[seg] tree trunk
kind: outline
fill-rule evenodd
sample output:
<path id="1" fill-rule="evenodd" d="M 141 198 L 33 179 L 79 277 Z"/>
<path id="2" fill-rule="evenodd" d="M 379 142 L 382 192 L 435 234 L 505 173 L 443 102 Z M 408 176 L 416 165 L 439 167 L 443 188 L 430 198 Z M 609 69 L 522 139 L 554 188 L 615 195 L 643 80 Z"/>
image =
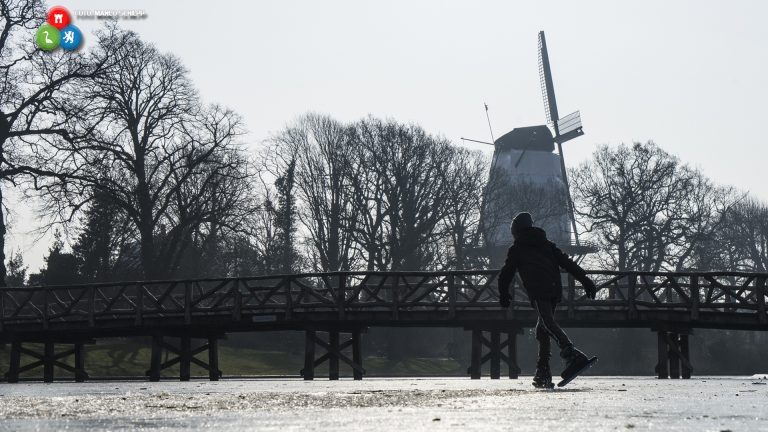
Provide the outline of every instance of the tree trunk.
<path id="1" fill-rule="evenodd" d="M 2 184 L 0 184 L 0 287 L 6 287 L 6 269 L 4 249 L 5 245 L 6 225 L 5 216 L 3 212 L 3 203 Z M 10 125 L 6 119 L 5 114 L 0 109 L 0 169 L 2 169 L 2 164 L 5 160 L 5 155 L 3 150 L 10 133 Z"/>
<path id="2" fill-rule="evenodd" d="M 2 189 L 0 186 L 0 287 L 6 287 L 6 274 L 5 255 L 4 251 L 5 243 L 6 226 L 5 219 L 3 212 L 3 200 Z"/>
<path id="3" fill-rule="evenodd" d="M 135 173 L 137 182 L 136 191 L 136 198 L 138 207 L 139 219 L 137 225 L 140 237 L 140 253 L 143 275 L 145 280 L 153 280 L 158 278 L 155 252 L 154 235 L 153 204 L 150 195 L 149 186 L 146 178 L 145 155 L 146 144 L 141 142 L 135 125 L 130 124 L 129 127 L 134 143 L 134 151 L 136 156 L 135 167 Z"/>
<path id="4" fill-rule="evenodd" d="M 157 279 L 159 276 L 155 258 L 153 230 L 151 226 L 146 226 L 147 224 L 143 223 L 140 229 L 141 260 L 144 279 L 149 280 Z"/>
<path id="5" fill-rule="evenodd" d="M 619 234 L 618 251 L 618 271 L 627 271 L 627 259 L 626 242 L 625 237 L 623 233 Z"/>

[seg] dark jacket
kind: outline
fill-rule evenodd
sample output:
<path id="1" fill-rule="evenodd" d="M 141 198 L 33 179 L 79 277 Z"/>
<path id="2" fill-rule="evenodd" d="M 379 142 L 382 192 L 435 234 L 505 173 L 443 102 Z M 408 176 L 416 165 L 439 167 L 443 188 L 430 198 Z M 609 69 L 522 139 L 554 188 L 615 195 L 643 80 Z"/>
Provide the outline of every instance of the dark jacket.
<path id="1" fill-rule="evenodd" d="M 560 267 L 570 273 L 578 280 L 583 283 L 589 280 L 584 270 L 564 253 L 552 242 L 547 239 L 545 231 L 537 227 L 531 227 L 520 230 L 514 243 L 509 249 L 505 263 L 501 270 L 497 281 L 501 298 L 508 297 L 508 288 L 514 277 L 516 272 L 520 273 L 521 278 L 530 300 L 550 300 L 558 302 L 562 300 L 562 283 Z"/>

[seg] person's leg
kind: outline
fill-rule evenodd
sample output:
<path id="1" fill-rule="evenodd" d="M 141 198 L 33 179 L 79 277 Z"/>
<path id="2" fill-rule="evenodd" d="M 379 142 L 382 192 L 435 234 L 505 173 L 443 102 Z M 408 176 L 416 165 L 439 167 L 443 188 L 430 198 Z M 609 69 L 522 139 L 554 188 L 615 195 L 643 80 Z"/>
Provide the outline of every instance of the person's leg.
<path id="1" fill-rule="evenodd" d="M 535 336 L 538 343 L 538 359 L 539 363 L 548 363 L 550 359 L 551 355 L 551 346 L 550 335 L 542 321 L 542 317 L 539 317 L 535 328 Z"/>
<path id="2" fill-rule="evenodd" d="M 535 330 L 535 334 L 538 345 L 538 357 L 536 367 L 536 371 L 533 380 L 533 386 L 541 388 L 549 388 L 553 387 L 551 373 L 549 365 L 551 354 L 551 347 L 550 336 L 543 323 L 541 318 L 538 318 Z"/>
<path id="3" fill-rule="evenodd" d="M 546 330 L 555 340 L 560 348 L 560 357 L 562 357 L 566 364 L 565 370 L 559 375 L 565 379 L 576 371 L 581 370 L 588 361 L 587 356 L 576 348 L 560 326 L 556 323 L 554 314 L 556 303 L 547 301 L 535 300 L 534 306 L 539 314 L 539 321 Z"/>
<path id="4" fill-rule="evenodd" d="M 574 375 L 578 373 L 586 367 L 589 361 L 585 354 L 576 348 L 562 329 L 554 319 L 555 303 L 548 301 L 543 301 L 535 300 L 534 304 L 539 316 L 539 321 L 550 335 L 555 339 L 560 349 L 560 356 L 566 361 L 566 368 L 561 374 L 562 379 L 572 379 Z"/>
<path id="5" fill-rule="evenodd" d="M 554 338 L 560 349 L 563 350 L 569 347 L 573 346 L 573 344 L 567 335 L 557 323 L 554 318 L 554 311 L 557 303 L 547 300 L 534 300 L 533 304 L 537 311 L 539 317 L 537 323 L 537 340 L 539 340 L 539 326 L 550 336 Z"/>

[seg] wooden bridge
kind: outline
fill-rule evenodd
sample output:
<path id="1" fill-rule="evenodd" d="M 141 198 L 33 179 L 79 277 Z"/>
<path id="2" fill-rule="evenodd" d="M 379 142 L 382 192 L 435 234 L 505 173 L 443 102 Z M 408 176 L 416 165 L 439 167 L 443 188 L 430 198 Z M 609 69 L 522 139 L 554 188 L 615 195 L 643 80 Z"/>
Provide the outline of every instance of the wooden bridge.
<path id="1" fill-rule="evenodd" d="M 179 363 L 180 379 L 189 380 L 191 363 L 206 368 L 212 381 L 222 376 L 218 366 L 218 340 L 228 333 L 279 330 L 305 331 L 305 366 L 302 372 L 305 379 L 313 379 L 316 366 L 328 361 L 330 379 L 338 379 L 340 361 L 352 366 L 355 380 L 364 376 L 360 339 L 368 327 L 460 327 L 472 332 L 470 376 L 479 379 L 482 364 L 489 361 L 491 378 L 500 378 L 501 362 L 507 363 L 510 378 L 517 378 L 516 339 L 522 328 L 534 326 L 537 317 L 518 281 L 512 290 L 512 307 L 506 310 L 498 307 L 497 271 L 451 271 L 443 272 L 339 272 L 213 279 L 127 282 L 65 286 L 0 288 L 0 342 L 11 345 L 10 365 L 5 378 L 16 383 L 21 372 L 42 367 L 44 381 L 53 381 L 55 366 L 71 372 L 77 381 L 88 379 L 84 357 L 84 346 L 105 337 L 150 336 L 153 342 L 148 378 L 159 381 L 162 370 Z M 693 369 L 688 358 L 688 337 L 694 328 L 768 330 L 765 273 L 702 273 L 588 272 L 601 289 L 596 300 L 587 299 L 581 286 L 564 273 L 564 296 L 556 316 L 564 327 L 646 327 L 658 332 L 658 362 L 656 370 L 660 378 L 690 376 Z M 35 359 L 31 364 L 21 364 L 22 353 Z M 43 353 L 29 348 L 32 343 L 43 346 Z M 67 350 L 56 352 L 55 345 L 67 345 Z M 174 356 L 163 363 L 164 350 Z M 74 367 L 63 360 L 74 355 Z M 207 360 L 197 358 L 207 352 Z M 351 347 L 351 358 L 344 352 Z"/>

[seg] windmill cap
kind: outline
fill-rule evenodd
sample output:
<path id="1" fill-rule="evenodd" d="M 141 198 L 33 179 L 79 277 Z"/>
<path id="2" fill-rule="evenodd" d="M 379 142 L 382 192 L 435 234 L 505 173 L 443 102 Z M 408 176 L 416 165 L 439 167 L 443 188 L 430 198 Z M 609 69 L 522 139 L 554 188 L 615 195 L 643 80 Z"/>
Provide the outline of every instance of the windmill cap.
<path id="1" fill-rule="evenodd" d="M 554 151 L 554 139 L 550 130 L 546 125 L 541 125 L 537 126 L 521 127 L 516 128 L 500 137 L 495 142 L 495 146 L 502 150 L 506 150 L 510 149 L 517 150 L 529 150 L 549 152 Z"/>

